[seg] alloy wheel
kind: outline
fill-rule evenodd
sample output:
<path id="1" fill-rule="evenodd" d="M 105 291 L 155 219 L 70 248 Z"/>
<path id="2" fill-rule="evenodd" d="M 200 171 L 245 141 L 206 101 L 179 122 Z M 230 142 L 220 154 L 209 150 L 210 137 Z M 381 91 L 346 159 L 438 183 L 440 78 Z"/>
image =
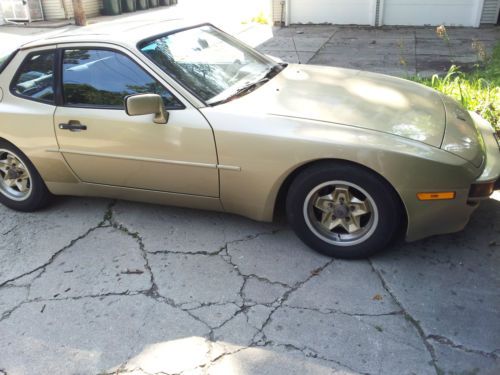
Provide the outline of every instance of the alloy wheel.
<path id="1" fill-rule="evenodd" d="M 5 149 L 0 149 L 0 193 L 12 200 L 17 201 L 24 201 L 30 197 L 32 190 L 32 179 L 29 171 L 25 165 L 17 155 L 10 151 Z"/>
<path id="2" fill-rule="evenodd" d="M 370 237 L 376 229 L 379 218 L 377 206 L 371 196 L 361 187 L 353 183 L 345 181 L 330 181 L 321 184 L 312 189 L 304 201 L 303 212 L 306 223 L 312 232 L 324 241 L 339 246 L 352 246 L 361 243 Z"/>

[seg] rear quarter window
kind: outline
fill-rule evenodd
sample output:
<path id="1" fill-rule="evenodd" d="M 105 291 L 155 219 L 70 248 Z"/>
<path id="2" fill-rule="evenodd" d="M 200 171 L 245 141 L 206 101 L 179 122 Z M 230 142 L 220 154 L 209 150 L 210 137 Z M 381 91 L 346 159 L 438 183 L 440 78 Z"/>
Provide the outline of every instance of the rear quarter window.
<path id="1" fill-rule="evenodd" d="M 36 101 L 52 104 L 54 103 L 54 82 L 55 54 L 55 50 L 46 50 L 30 53 L 24 60 L 15 75 L 11 85 L 11 92 L 17 96 Z"/>

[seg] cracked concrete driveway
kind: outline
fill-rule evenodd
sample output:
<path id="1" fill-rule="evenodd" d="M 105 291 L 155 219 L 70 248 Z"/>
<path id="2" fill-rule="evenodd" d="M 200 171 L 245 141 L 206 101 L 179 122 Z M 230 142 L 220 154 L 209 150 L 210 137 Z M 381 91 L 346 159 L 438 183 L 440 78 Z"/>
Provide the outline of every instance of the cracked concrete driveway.
<path id="1" fill-rule="evenodd" d="M 46 211 L 32 214 L 16 213 L 1 206 L 0 281 L 0 374 L 157 374 L 359 374 L 498 374 L 500 370 L 500 201 L 492 199 L 483 203 L 464 232 L 398 246 L 370 260 L 352 261 L 333 260 L 315 253 L 303 245 L 283 223 L 272 224 L 258 223 L 231 215 L 142 204 L 91 199 L 60 198 Z"/>

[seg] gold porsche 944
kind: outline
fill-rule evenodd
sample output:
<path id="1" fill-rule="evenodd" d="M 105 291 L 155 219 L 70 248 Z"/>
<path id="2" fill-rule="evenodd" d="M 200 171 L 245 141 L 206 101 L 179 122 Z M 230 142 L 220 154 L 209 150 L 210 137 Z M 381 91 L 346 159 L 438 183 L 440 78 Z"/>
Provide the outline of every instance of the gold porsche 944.
<path id="1" fill-rule="evenodd" d="M 209 24 L 187 26 L 176 20 L 152 23 L 130 23 L 101 27 L 29 42 L 0 56 L 0 202 L 14 210 L 31 211 L 46 205 L 50 195 L 100 196 L 230 212 L 261 221 L 271 221 L 277 211 L 284 208 L 289 223 L 299 237 L 313 249 L 332 256 L 348 258 L 365 257 L 385 248 L 401 232 L 409 242 L 431 235 L 462 230 L 481 199 L 490 196 L 500 175 L 500 155 L 498 139 L 491 126 L 477 115 L 463 110 L 456 102 L 428 88 L 406 80 L 354 70 L 281 63 L 254 50 Z"/>

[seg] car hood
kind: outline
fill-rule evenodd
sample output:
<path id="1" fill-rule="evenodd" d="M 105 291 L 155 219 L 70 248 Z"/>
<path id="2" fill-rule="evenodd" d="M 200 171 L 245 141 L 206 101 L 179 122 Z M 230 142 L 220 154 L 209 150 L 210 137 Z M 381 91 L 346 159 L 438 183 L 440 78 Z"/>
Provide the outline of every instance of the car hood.
<path id="1" fill-rule="evenodd" d="M 444 105 L 440 95 L 436 91 L 410 81 L 384 75 L 354 70 L 306 65 L 291 64 L 278 75 L 257 90 L 235 102 L 253 110 L 273 115 L 307 119 L 359 127 L 392 134 L 422 142 L 440 148 L 444 135 L 446 118 Z"/>

